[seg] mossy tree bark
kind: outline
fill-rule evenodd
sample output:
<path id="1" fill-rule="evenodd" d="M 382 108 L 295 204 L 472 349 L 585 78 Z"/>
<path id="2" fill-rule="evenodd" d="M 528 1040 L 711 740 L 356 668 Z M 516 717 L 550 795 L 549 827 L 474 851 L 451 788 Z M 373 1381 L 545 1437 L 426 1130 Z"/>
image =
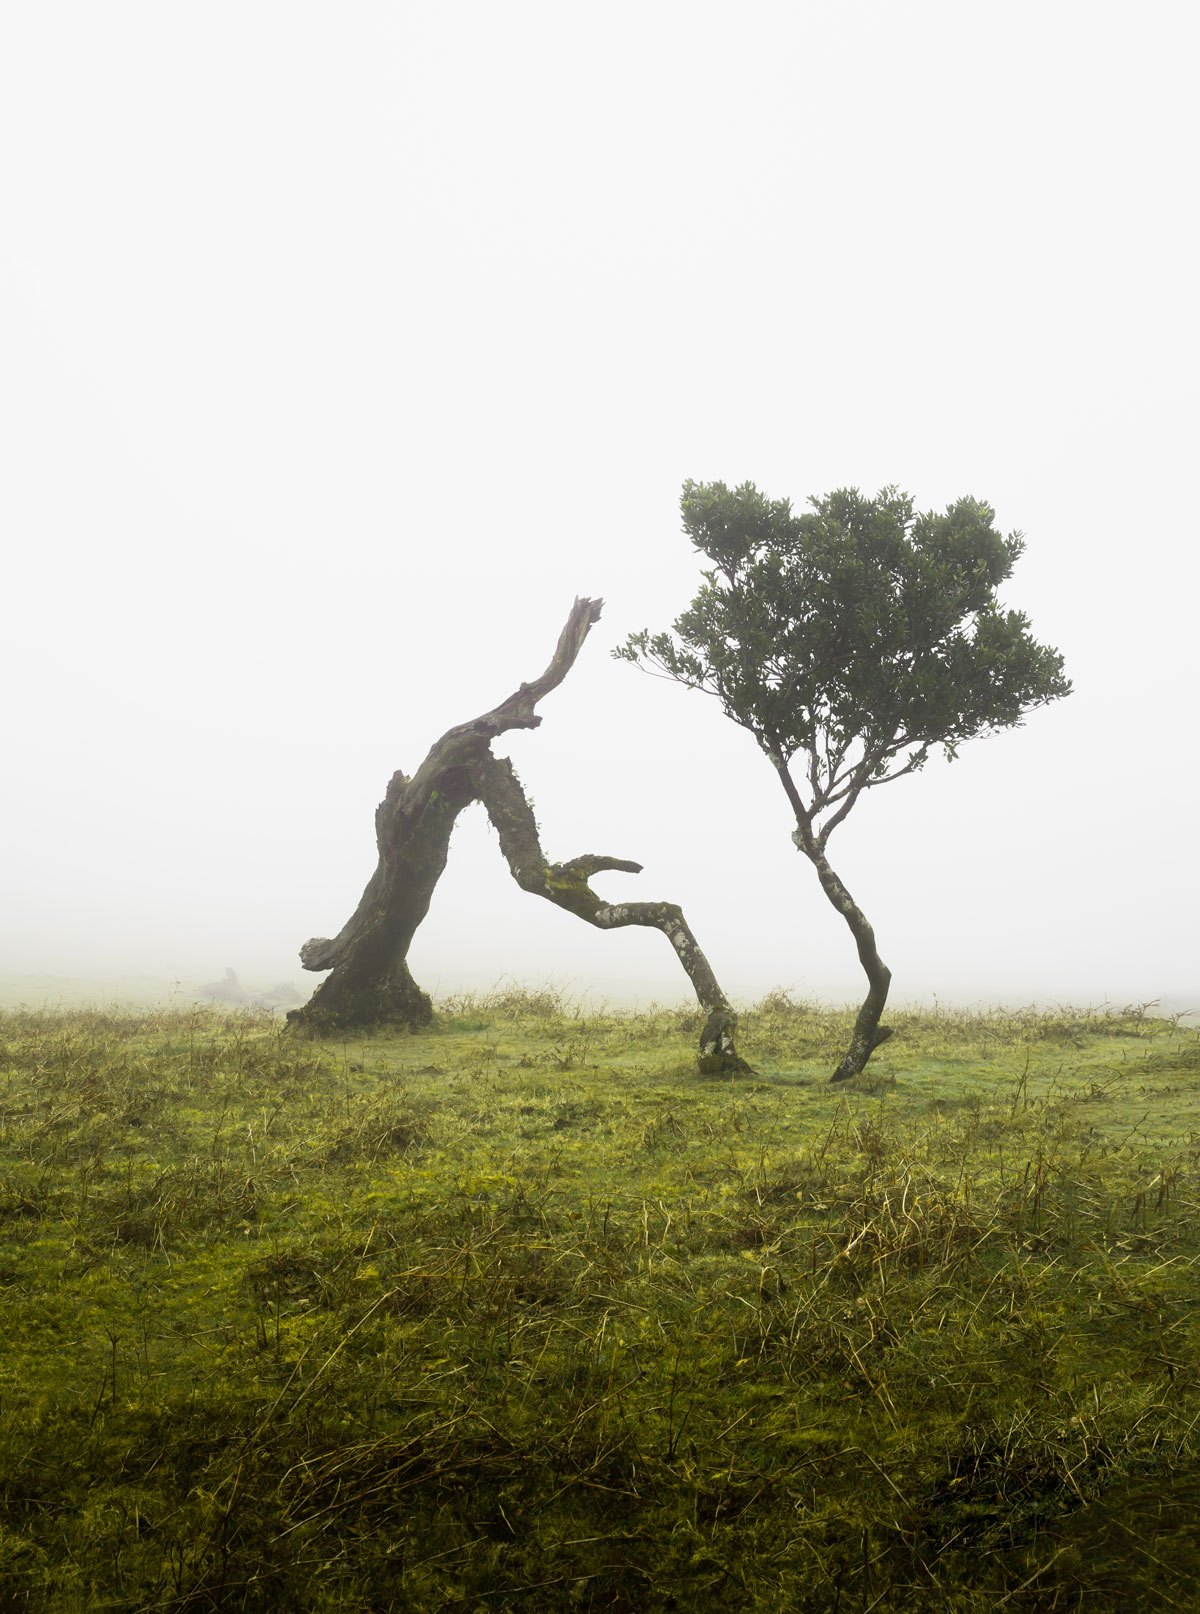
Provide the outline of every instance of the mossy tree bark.
<path id="1" fill-rule="evenodd" d="M 412 978 L 406 959 L 446 863 L 451 833 L 461 811 L 474 800 L 482 800 L 500 836 L 501 848 L 518 883 L 604 930 L 644 924 L 663 930 L 674 947 L 708 1016 L 699 1045 L 702 1070 L 728 1072 L 745 1069 L 734 1048 L 736 1018 L 678 906 L 665 903 L 607 904 L 590 889 L 588 878 L 602 870 L 641 871 L 638 863 L 589 856 L 550 866 L 542 853 L 534 817 L 509 761 L 492 756 L 490 744 L 503 731 L 540 726 L 535 705 L 566 678 L 604 602 L 577 598 L 546 671 L 484 715 L 450 730 L 437 741 L 412 779 L 397 771 L 375 816 L 378 865 L 353 915 L 336 938 L 313 938 L 300 949 L 304 969 L 331 972 L 306 1005 L 288 1015 L 289 1023 L 317 1035 L 376 1028 L 418 1029 L 433 1020 L 432 1002 Z"/>

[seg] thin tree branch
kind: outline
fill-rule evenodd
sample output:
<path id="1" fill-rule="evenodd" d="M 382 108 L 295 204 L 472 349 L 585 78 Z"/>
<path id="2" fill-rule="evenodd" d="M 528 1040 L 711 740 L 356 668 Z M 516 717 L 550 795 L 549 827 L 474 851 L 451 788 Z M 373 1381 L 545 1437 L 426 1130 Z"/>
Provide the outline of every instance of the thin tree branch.
<path id="1" fill-rule="evenodd" d="M 863 792 L 900 778 L 917 770 L 923 764 L 924 756 L 920 750 L 905 766 L 880 777 L 874 778 L 864 771 L 866 759 L 859 766 L 847 789 L 828 799 L 827 806 L 841 799 L 844 805 L 822 826 L 818 836 L 818 844 L 823 851 L 831 833 L 848 815 Z"/>
<path id="2" fill-rule="evenodd" d="M 817 837 L 818 848 L 823 852 L 827 844 L 830 834 L 849 814 L 863 790 L 869 783 L 868 777 L 860 772 L 849 784 L 846 791 L 841 794 L 844 798 L 841 806 L 821 828 Z M 842 799 L 836 797 L 831 800 Z"/>

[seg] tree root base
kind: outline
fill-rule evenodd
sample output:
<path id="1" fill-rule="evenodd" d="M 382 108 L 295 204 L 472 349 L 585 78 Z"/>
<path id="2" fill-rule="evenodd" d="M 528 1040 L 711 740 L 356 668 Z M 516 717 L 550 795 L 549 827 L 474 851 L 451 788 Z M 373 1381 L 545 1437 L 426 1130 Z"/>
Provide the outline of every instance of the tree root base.
<path id="1" fill-rule="evenodd" d="M 698 1054 L 697 1065 L 699 1073 L 704 1076 L 730 1078 L 735 1076 L 756 1074 L 753 1068 L 735 1054 L 703 1053 Z"/>
<path id="2" fill-rule="evenodd" d="M 873 1052 L 893 1035 L 895 1028 L 887 1026 L 878 1026 L 865 1048 L 855 1043 L 830 1078 L 831 1084 L 845 1081 L 862 1074 Z"/>
<path id="3" fill-rule="evenodd" d="M 711 1010 L 701 1035 L 697 1059 L 699 1074 L 706 1076 L 730 1077 L 755 1074 L 751 1067 L 737 1054 L 734 1042 L 736 1027 L 736 1016 L 726 1006 Z"/>
<path id="4" fill-rule="evenodd" d="M 415 1032 L 427 1029 L 434 1021 L 432 1001 L 414 982 L 385 982 L 347 986 L 330 976 L 305 1006 L 288 1013 L 287 1020 L 289 1028 L 313 1038 L 335 1037 L 351 1033 L 386 1030 Z"/>

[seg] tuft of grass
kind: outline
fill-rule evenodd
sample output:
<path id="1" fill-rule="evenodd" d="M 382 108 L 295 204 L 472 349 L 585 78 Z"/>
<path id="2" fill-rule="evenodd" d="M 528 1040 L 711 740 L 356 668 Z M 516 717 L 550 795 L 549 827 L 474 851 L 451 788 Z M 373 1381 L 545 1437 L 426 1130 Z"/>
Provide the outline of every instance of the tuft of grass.
<path id="1" fill-rule="evenodd" d="M 207 1012 L 0 1014 L 0 1609 L 63 1610 L 803 1610 L 1190 1607 L 1200 1570 L 1193 1520 L 1200 1479 L 1200 1035 L 1145 1010 L 905 1014 L 861 1083 L 826 1082 L 850 1016 L 774 993 L 743 1015 L 740 1038 L 755 1077 L 718 1085 L 694 1074 L 695 1014 L 661 1007 L 625 1017 L 509 987 L 443 1005 L 429 1034 L 323 1046 L 294 1039 L 267 1017 Z"/>

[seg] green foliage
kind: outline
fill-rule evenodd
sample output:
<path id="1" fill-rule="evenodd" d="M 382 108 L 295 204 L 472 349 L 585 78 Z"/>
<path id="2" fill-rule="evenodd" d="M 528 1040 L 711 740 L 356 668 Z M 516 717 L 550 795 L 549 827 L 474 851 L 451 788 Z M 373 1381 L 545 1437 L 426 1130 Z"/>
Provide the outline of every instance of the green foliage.
<path id="1" fill-rule="evenodd" d="M 832 1092 L 820 1079 L 848 1018 L 774 993 L 740 1019 L 755 1080 L 704 1082 L 694 1071 L 695 1010 L 614 1016 L 513 987 L 456 1004 L 434 1032 L 315 1049 L 248 1015 L 0 1014 L 0 1609 L 38 1611 L 349 1611 L 797 1611 L 1191 1607 L 1200 1570 L 1193 1520 L 1200 1483 L 1200 1332 L 1193 1277 L 1200 1262 L 1200 1036 L 1144 1012 L 906 1016 L 867 1078 Z"/>
<path id="2" fill-rule="evenodd" d="M 635 633 L 615 656 L 653 666 L 686 686 L 708 691 L 778 764 L 804 753 L 813 814 L 842 805 L 824 831 L 842 819 L 861 791 L 921 767 L 936 746 L 952 758 L 961 742 L 1019 724 L 1025 712 L 1070 693 L 1059 653 L 1033 640 L 1024 614 L 1000 607 L 995 590 L 1008 579 L 1024 545 L 1018 535 L 1001 536 L 989 505 L 963 497 L 943 513 L 915 513 L 911 498 L 889 487 L 871 499 L 850 488 L 810 501 L 811 510 L 797 516 L 787 500 L 768 500 L 749 482 L 737 488 L 688 481 L 681 502 L 685 529 L 695 548 L 712 562 L 699 593 L 668 634 Z"/>

